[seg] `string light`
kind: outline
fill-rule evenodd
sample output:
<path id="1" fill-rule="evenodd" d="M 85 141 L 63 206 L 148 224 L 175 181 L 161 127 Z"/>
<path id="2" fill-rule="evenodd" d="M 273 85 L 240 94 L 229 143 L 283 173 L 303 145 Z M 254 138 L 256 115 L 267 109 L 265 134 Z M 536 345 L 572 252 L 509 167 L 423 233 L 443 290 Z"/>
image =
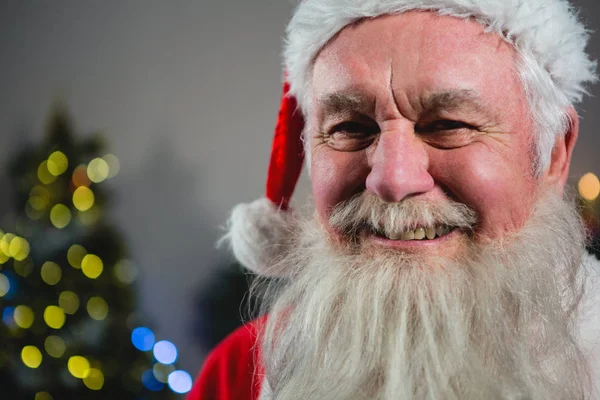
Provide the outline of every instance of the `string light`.
<path id="1" fill-rule="evenodd" d="M 112 178 L 118 174 L 120 170 L 120 162 L 118 158 L 113 154 L 107 154 L 101 158 L 108 164 L 109 170 L 108 178 Z"/>
<path id="2" fill-rule="evenodd" d="M 47 185 L 52 183 L 56 180 L 56 176 L 55 176 L 49 172 L 48 168 L 47 161 L 43 161 L 38 168 L 37 175 L 40 182 Z"/>
<path id="3" fill-rule="evenodd" d="M 78 356 L 73 356 L 69 358 L 67 365 L 68 370 L 75 378 L 82 379 L 86 377 L 86 373 L 88 373 L 90 369 L 90 365 L 88 360 L 84 357 L 76 355 Z"/>
<path id="4" fill-rule="evenodd" d="M 94 204 L 95 198 L 94 194 L 91 189 L 85 186 L 79 186 L 74 192 L 72 198 L 74 206 L 80 211 L 86 211 L 90 209 Z"/>
<path id="5" fill-rule="evenodd" d="M 55 329 L 60 329 L 64 324 L 66 319 L 64 311 L 60 307 L 54 306 L 47 306 L 44 312 L 44 320 L 49 327 Z"/>
<path id="6" fill-rule="evenodd" d="M 77 269 L 81 269 L 81 263 L 83 259 L 87 253 L 86 249 L 84 247 L 77 244 L 73 244 L 69 249 L 67 253 L 67 260 L 71 266 Z"/>
<path id="7" fill-rule="evenodd" d="M 594 201 L 600 194 L 600 181 L 596 175 L 590 172 L 581 177 L 578 184 L 579 194 L 585 199 L 589 201 Z"/>
<path id="8" fill-rule="evenodd" d="M 103 181 L 108 177 L 109 173 L 109 167 L 107 163 L 104 159 L 100 158 L 95 158 L 91 160 L 87 167 L 87 173 L 88 177 L 91 181 L 95 183 L 99 183 Z"/>
<path id="9" fill-rule="evenodd" d="M 96 279 L 102 274 L 103 270 L 103 263 L 101 259 L 96 255 L 92 254 L 88 254 L 83 257 L 81 264 L 81 268 L 85 276 L 91 279 Z"/>
<path id="10" fill-rule="evenodd" d="M 132 330 L 131 339 L 133 344 L 138 350 L 143 351 L 151 351 L 155 343 L 155 336 L 153 332 L 149 329 L 145 327 L 138 327 Z"/>
<path id="11" fill-rule="evenodd" d="M 10 288 L 10 282 L 8 278 L 4 274 L 0 273 L 0 297 L 3 297 L 9 292 Z"/>
<path id="12" fill-rule="evenodd" d="M 39 392 L 35 394 L 34 400 L 54 400 L 52 396 L 47 392 Z"/>
<path id="13" fill-rule="evenodd" d="M 68 166 L 68 160 L 64 153 L 60 151 L 54 151 L 49 157 L 47 163 L 47 168 L 50 173 L 51 174 L 56 177 L 62 174 L 67 170 Z"/>
<path id="14" fill-rule="evenodd" d="M 192 379 L 189 373 L 182 370 L 178 370 L 171 373 L 168 377 L 168 383 L 169 387 L 173 392 L 177 393 L 182 394 L 186 393 L 190 391 L 192 387 Z"/>
<path id="15" fill-rule="evenodd" d="M 21 237 L 15 236 L 10 242 L 8 250 L 9 250 L 9 255 L 18 261 L 22 261 L 28 257 L 30 250 L 30 246 L 27 240 Z"/>
<path id="16" fill-rule="evenodd" d="M 30 345 L 23 347 L 21 354 L 22 362 L 28 367 L 34 369 L 39 367 L 42 361 L 42 355 L 40 351 L 37 347 Z"/>
<path id="17" fill-rule="evenodd" d="M 154 345 L 153 354 L 157 361 L 163 364 L 171 364 L 175 362 L 177 358 L 177 350 L 175 345 L 169 341 L 163 340 L 158 342 Z"/>
<path id="18" fill-rule="evenodd" d="M 164 383 L 168 383 L 168 377 L 170 373 L 174 372 L 175 368 L 173 365 L 167 365 L 159 363 L 155 363 L 153 367 L 153 373 L 156 379 L 160 382 Z"/>
<path id="19" fill-rule="evenodd" d="M 30 328 L 34 321 L 34 314 L 31 308 L 27 306 L 23 305 L 18 305 L 14 310 L 14 315 L 13 315 L 15 323 L 21 328 L 26 329 Z"/>
<path id="20" fill-rule="evenodd" d="M 43 281 L 47 284 L 53 286 L 57 284 L 60 280 L 62 276 L 62 271 L 59 265 L 53 262 L 49 261 L 44 263 L 40 271 Z"/>
<path id="21" fill-rule="evenodd" d="M 71 315 L 76 313 L 79 308 L 80 303 L 77 294 L 71 291 L 64 291 L 60 293 L 58 301 L 59 305 L 64 312 Z"/>
<path id="22" fill-rule="evenodd" d="M 25 278 L 29 276 L 33 270 L 34 266 L 33 262 L 29 259 L 26 259 L 22 261 L 15 260 L 13 264 L 14 269 L 16 273 Z"/>
<path id="23" fill-rule="evenodd" d="M 11 242 L 14 237 L 15 239 L 15 235 L 11 233 L 5 233 L 0 240 L 0 251 L 6 255 L 6 256 L 11 257 L 9 248 Z"/>
<path id="24" fill-rule="evenodd" d="M 72 181 L 75 187 L 90 186 L 91 182 L 88 177 L 87 172 L 87 167 L 85 164 L 81 164 L 75 168 L 72 177 Z"/>
<path id="25" fill-rule="evenodd" d="M 164 388 L 164 384 L 163 383 L 158 381 L 155 377 L 152 370 L 146 370 L 142 375 L 142 382 L 145 388 L 151 391 L 159 391 L 163 389 Z"/>
<path id="26" fill-rule="evenodd" d="M 88 300 L 87 309 L 88 313 L 92 319 L 97 320 L 104 320 L 109 312 L 109 307 L 105 300 L 100 297 L 93 297 Z"/>
<path id="27" fill-rule="evenodd" d="M 115 265 L 113 269 L 113 274 L 118 283 L 122 285 L 128 285 L 133 283 L 137 277 L 139 273 L 138 269 L 131 261 L 127 260 L 119 260 Z"/>
<path id="28" fill-rule="evenodd" d="M 56 228 L 61 229 L 65 228 L 70 222 L 72 217 L 71 212 L 68 207 L 62 204 L 57 204 L 51 209 L 50 216 L 50 221 Z"/>
<path id="29" fill-rule="evenodd" d="M 4 310 L 2 314 L 2 320 L 5 325 L 10 327 L 11 326 L 15 323 L 14 319 L 14 315 L 15 307 L 9 306 L 4 309 Z"/>
<path id="30" fill-rule="evenodd" d="M 99 390 L 103 388 L 104 382 L 104 375 L 99 369 L 91 368 L 83 372 L 84 374 L 83 381 L 86 387 L 92 390 Z"/>
<path id="31" fill-rule="evenodd" d="M 62 357 L 64 354 L 66 349 L 66 345 L 64 341 L 61 337 L 57 336 L 48 336 L 45 341 L 44 346 L 46 351 L 51 357 L 58 358 Z"/>

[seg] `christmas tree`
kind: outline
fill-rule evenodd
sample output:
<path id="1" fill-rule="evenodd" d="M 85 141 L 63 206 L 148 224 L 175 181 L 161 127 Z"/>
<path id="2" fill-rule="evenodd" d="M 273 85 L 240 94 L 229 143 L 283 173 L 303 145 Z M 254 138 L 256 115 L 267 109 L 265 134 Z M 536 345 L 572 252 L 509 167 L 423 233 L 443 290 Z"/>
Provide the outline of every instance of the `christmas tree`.
<path id="1" fill-rule="evenodd" d="M 116 174 L 119 168 L 118 159 L 113 155 L 104 153 L 103 138 L 98 134 L 76 138 L 66 107 L 54 106 L 43 143 L 25 148 L 9 164 L 10 185 L 15 191 L 13 212 L 0 221 L 0 287 L 0 378 L 1 398 L 13 400 L 114 399 L 168 399 L 179 398 L 175 394 L 189 391 L 192 379 L 185 371 L 176 371 L 177 348 L 166 340 L 156 342 L 154 333 L 144 325 L 136 307 L 135 292 L 133 286 L 138 270 L 128 258 L 125 244 L 119 232 L 109 223 L 106 208 L 109 204 L 110 194 L 102 183 Z"/>

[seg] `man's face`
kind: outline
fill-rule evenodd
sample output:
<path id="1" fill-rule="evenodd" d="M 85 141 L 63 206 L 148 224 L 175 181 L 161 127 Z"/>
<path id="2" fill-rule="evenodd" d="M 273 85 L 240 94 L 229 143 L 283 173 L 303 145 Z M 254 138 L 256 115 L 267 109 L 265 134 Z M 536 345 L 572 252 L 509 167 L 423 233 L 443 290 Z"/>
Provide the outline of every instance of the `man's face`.
<path id="1" fill-rule="evenodd" d="M 528 106 L 523 87 L 516 72 L 517 56 L 513 49 L 494 34 L 485 34 L 481 25 L 471 22 L 420 11 L 368 20 L 346 28 L 324 48 L 315 61 L 311 86 L 310 134 L 312 186 L 318 218 L 326 228 L 332 208 L 352 196 L 367 191 L 388 203 L 397 203 L 409 198 L 435 203 L 454 201 L 465 204 L 477 212 L 478 222 L 474 234 L 475 240 L 501 237 L 505 233 L 520 229 L 545 185 L 545 178 L 536 178 L 532 166 L 535 154 L 532 122 L 528 116 Z M 456 229 L 433 240 L 398 240 L 399 233 L 387 237 L 370 232 L 361 233 L 361 243 L 371 246 L 396 249 L 402 252 L 449 256 L 461 250 L 470 233 Z M 429 228 L 418 221 L 408 221 L 415 227 Z M 405 232 L 404 239 L 411 238 L 411 232 Z"/>

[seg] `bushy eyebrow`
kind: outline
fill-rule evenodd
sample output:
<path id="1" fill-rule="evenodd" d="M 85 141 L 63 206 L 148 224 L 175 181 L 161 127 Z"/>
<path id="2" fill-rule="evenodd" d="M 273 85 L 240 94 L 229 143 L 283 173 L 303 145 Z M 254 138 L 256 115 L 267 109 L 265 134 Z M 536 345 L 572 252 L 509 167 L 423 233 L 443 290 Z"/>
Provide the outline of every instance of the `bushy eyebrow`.
<path id="1" fill-rule="evenodd" d="M 318 105 L 324 114 L 338 114 L 353 111 L 358 111 L 365 112 L 372 103 L 363 96 L 357 94 L 337 92 L 333 92 L 328 94 L 317 100 Z"/>
<path id="2" fill-rule="evenodd" d="M 460 109 L 470 109 L 476 111 L 481 111 L 483 107 L 479 97 L 475 91 L 468 89 L 464 89 L 460 90 L 450 90 L 433 93 L 422 99 L 420 103 L 423 110 L 427 112 L 433 112 L 443 110 L 450 111 Z"/>

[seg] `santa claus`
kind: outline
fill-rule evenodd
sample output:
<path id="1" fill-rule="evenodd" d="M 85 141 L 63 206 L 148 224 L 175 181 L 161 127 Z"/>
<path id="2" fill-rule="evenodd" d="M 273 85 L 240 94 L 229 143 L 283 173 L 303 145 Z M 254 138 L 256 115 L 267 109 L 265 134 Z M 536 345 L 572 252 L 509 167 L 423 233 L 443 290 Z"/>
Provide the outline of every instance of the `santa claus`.
<path id="1" fill-rule="evenodd" d="M 585 85 L 596 80 L 595 66 L 585 51 L 588 35 L 567 0 L 306 0 L 300 3 L 288 27 L 284 53 L 286 78 L 269 173 L 266 198 L 236 207 L 232 214 L 228 238 L 239 261 L 260 274 L 280 279 L 258 281 L 252 289 L 262 296 L 266 316 L 239 329 L 216 348 L 208 358 L 188 399 L 597 399 L 600 380 L 600 298 L 597 261 L 585 253 L 585 232 L 572 199 L 565 192 L 572 152 L 578 136 L 578 116 L 574 107 L 586 92 Z M 305 157 L 311 180 L 313 203 L 308 212 L 287 207 Z"/>

